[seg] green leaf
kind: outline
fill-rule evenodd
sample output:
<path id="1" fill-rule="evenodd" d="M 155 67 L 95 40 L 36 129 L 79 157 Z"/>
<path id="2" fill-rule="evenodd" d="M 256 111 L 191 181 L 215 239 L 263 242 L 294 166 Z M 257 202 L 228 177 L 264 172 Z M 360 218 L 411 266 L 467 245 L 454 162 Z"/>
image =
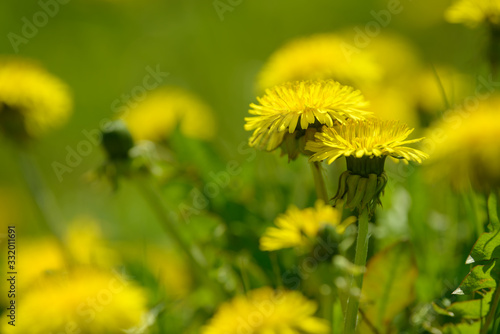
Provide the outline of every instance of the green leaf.
<path id="1" fill-rule="evenodd" d="M 371 258 L 367 265 L 367 270 L 364 276 L 362 295 L 360 303 L 365 319 L 360 328 L 361 333 L 367 333 L 371 332 L 366 323 L 366 319 L 376 328 L 381 332 L 385 332 L 396 315 L 406 308 L 414 299 L 414 289 L 416 280 L 418 273 L 416 264 L 410 243 L 405 241 L 394 244 L 384 249 Z"/>
<path id="2" fill-rule="evenodd" d="M 497 286 L 496 282 L 495 277 L 500 277 L 500 273 L 497 264 L 496 260 L 494 260 L 485 265 L 481 265 L 475 266 L 472 270 L 464 279 L 458 288 L 452 293 L 458 295 L 470 294 L 475 291 L 482 289 L 490 288 L 494 288 Z"/>
<path id="3" fill-rule="evenodd" d="M 487 232 L 482 234 L 479 238 L 474 245 L 472 250 L 469 256 L 466 261 L 466 264 L 469 264 L 480 261 L 493 259 L 500 258 L 500 230 L 493 232 Z"/>
<path id="4" fill-rule="evenodd" d="M 449 324 L 445 325 L 442 329 L 442 333 L 445 334 L 475 334 L 479 333 L 481 327 L 480 322 L 476 321 L 477 322 L 469 323 Z"/>
<path id="5" fill-rule="evenodd" d="M 466 301 L 456 302 L 449 306 L 446 311 L 450 313 L 455 317 L 463 319 L 479 319 L 486 316 L 488 312 L 491 299 L 493 295 L 493 290 L 486 294 L 483 298 Z"/>

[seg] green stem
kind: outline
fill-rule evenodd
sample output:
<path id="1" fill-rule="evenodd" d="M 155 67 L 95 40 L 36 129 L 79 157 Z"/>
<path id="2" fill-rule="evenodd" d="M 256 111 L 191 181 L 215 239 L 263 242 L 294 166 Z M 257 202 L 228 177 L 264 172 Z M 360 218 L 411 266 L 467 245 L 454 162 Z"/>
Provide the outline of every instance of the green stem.
<path id="1" fill-rule="evenodd" d="M 491 305 L 485 320 L 484 324 L 481 328 L 480 334 L 487 334 L 490 326 L 493 321 L 495 318 L 495 316 L 498 304 L 500 300 L 500 287 L 497 287 L 496 289 L 490 305 Z"/>
<path id="2" fill-rule="evenodd" d="M 206 278 L 206 283 L 215 291 L 220 292 L 219 296 L 225 296 L 226 292 L 218 283 L 214 281 L 207 275 L 209 270 L 206 259 L 200 249 L 194 245 L 190 245 L 183 239 L 178 231 L 172 223 L 171 217 L 172 213 L 167 211 L 162 198 L 158 191 L 151 186 L 147 179 L 144 178 L 140 179 L 135 179 L 135 183 L 140 192 L 160 221 L 164 230 L 167 234 L 185 254 L 193 269 L 198 275 L 200 277 Z"/>
<path id="3" fill-rule="evenodd" d="M 328 194 L 326 188 L 326 187 L 322 173 L 322 169 L 320 164 L 321 163 L 316 161 L 311 163 L 311 169 L 312 169 L 315 186 L 318 199 L 319 199 L 323 200 L 326 205 L 329 201 Z"/>
<path id="4" fill-rule="evenodd" d="M 28 189 L 29 189 L 31 197 L 35 203 L 35 207 L 42 223 L 43 223 L 45 228 L 53 233 L 60 242 L 62 239 L 61 224 L 62 218 L 54 196 L 49 187 L 45 183 L 36 161 L 29 153 L 21 149 L 17 149 L 19 165 Z"/>
<path id="5" fill-rule="evenodd" d="M 354 265 L 364 267 L 366 263 L 368 248 L 368 227 L 369 223 L 368 214 L 368 210 L 364 209 L 359 215 L 358 220 L 358 232 Z M 353 334 L 355 333 L 357 317 L 359 306 L 359 296 L 355 296 L 349 295 L 344 327 L 344 334 Z M 351 288 L 354 287 L 358 288 L 361 294 L 363 279 L 363 275 L 361 274 L 352 278 L 351 284 Z"/>

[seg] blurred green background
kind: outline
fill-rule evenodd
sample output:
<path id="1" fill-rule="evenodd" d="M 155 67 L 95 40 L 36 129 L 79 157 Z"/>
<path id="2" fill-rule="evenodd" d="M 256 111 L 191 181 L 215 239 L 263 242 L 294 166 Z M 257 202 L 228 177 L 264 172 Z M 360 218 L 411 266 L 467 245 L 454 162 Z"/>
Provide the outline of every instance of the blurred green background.
<path id="1" fill-rule="evenodd" d="M 115 194 L 98 191 L 85 183 L 85 173 L 99 166 L 106 156 L 98 146 L 70 173 L 64 174 L 64 180 L 59 182 L 51 166 L 54 161 L 64 163 L 68 147 L 75 148 L 84 137 L 82 130 L 99 129 L 101 120 L 114 117 L 112 103 L 142 83 L 148 66 L 170 73 L 163 83 L 183 87 L 198 95 L 212 107 L 218 124 L 217 136 L 209 150 L 202 150 L 194 144 L 180 155 L 200 166 L 204 174 L 224 170 L 227 161 L 236 159 L 244 171 L 233 180 L 225 195 L 230 200 L 214 199 L 213 214 L 203 218 L 201 226 L 191 225 L 192 234 L 200 233 L 202 241 L 208 243 L 217 226 L 227 224 L 232 235 L 248 237 L 244 243 L 236 237 L 228 242 L 227 247 L 237 253 L 247 248 L 267 272 L 272 272 L 268 255 L 257 254 L 258 238 L 267 225 L 292 202 L 301 208 L 314 202 L 312 178 L 305 159 L 288 164 L 285 157 L 279 158 L 277 153 L 256 152 L 257 158 L 248 162 L 249 155 L 238 153 L 238 147 L 247 141 L 249 134 L 242 129 L 249 105 L 256 97 L 255 78 L 270 54 L 290 39 L 317 33 L 349 30 L 375 20 L 371 12 L 386 9 L 389 2 L 379 0 L 363 1 L 288 1 L 244 0 L 234 6 L 223 0 L 231 9 L 220 16 L 213 1 L 177 0 L 112 1 L 74 0 L 59 5 L 59 12 L 26 44 L 20 44 L 16 55 L 7 35 L 11 32 L 21 35 L 24 16 L 30 20 L 41 8 L 37 1 L 0 1 L 0 54 L 27 57 L 37 60 L 71 87 L 75 103 L 73 115 L 67 125 L 52 132 L 35 144 L 34 153 L 46 181 L 54 193 L 64 222 L 85 214 L 100 219 L 105 237 L 118 243 L 128 241 L 136 243 L 163 242 L 165 238 L 154 216 L 137 193 L 126 184 Z M 462 212 L 457 212 L 459 198 L 446 194 L 430 200 L 428 195 L 436 190 L 423 184 L 421 175 L 419 170 L 400 184 L 391 186 L 384 201 L 386 206 L 380 220 L 385 229 L 374 247 L 378 249 L 401 237 L 411 238 L 418 253 L 417 259 L 422 273 L 420 300 L 428 302 L 454 289 L 468 269 L 462 265 L 475 237 L 474 228 L 461 220 Z M 401 0 L 402 13 L 394 16 L 384 32 L 394 31 L 407 38 L 414 44 L 425 64 L 446 63 L 469 75 L 486 74 L 483 59 L 486 37 L 477 31 L 444 22 L 443 13 L 451 0 Z M 0 204 L 1 211 L 9 211 L 8 224 L 18 225 L 19 235 L 35 235 L 43 232 L 12 149 L 7 141 L 0 140 L 0 190 L 5 201 Z M 181 185 L 182 191 L 174 186 L 168 192 L 185 195 L 191 187 Z M 392 206 L 392 200 L 408 204 L 400 210 Z M 408 226 L 390 224 L 401 219 L 408 222 Z M 433 216 L 434 227 L 424 223 Z M 249 198 L 247 208 L 242 208 L 245 196 Z M 329 186 L 332 194 L 336 183 L 334 179 Z"/>

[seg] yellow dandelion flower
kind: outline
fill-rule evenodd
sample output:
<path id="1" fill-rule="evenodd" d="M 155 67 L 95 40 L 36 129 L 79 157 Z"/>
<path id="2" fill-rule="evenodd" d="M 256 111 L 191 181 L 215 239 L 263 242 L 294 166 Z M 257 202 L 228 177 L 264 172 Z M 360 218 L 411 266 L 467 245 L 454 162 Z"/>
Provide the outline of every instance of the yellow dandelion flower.
<path id="1" fill-rule="evenodd" d="M 210 107 L 204 102 L 196 96 L 189 92 L 176 87 L 164 87 L 150 93 L 141 103 L 127 111 L 122 117 L 126 123 L 135 140 L 148 140 L 158 142 L 165 140 L 178 126 L 183 135 L 187 137 L 205 140 L 210 140 L 216 135 L 216 124 Z"/>
<path id="2" fill-rule="evenodd" d="M 45 237 L 45 238 L 31 239 L 25 239 L 21 238 L 18 242 L 19 246 L 23 253 L 23 257 L 19 257 L 16 266 L 18 272 L 22 272 L 24 274 L 18 276 L 17 286 L 22 291 L 28 288 L 40 278 L 46 275 L 63 270 L 68 267 L 65 255 L 61 245 L 54 237 Z M 1 281 L 0 286 L 7 282 Z"/>
<path id="3" fill-rule="evenodd" d="M 296 39 L 289 42 L 273 53 L 259 74 L 258 85 L 261 91 L 274 86 L 288 82 L 295 81 L 327 79 L 333 79 L 344 84 L 355 85 L 364 82 L 377 80 L 380 72 L 377 66 L 367 54 L 356 52 L 352 54 L 347 48 L 347 40 L 338 34 L 326 33 Z"/>
<path id="4" fill-rule="evenodd" d="M 1 333 L 25 333 L 36 334 L 78 332 L 83 333 L 119 333 L 128 328 L 136 326 L 140 323 L 142 315 L 147 312 L 145 292 L 128 279 L 118 273 L 99 271 L 88 269 L 75 269 L 68 273 L 50 275 L 36 285 L 23 292 L 16 301 L 17 307 L 17 319 L 14 327 L 3 321 L 1 325 Z"/>
<path id="5" fill-rule="evenodd" d="M 39 136 L 51 129 L 64 124 L 69 117 L 72 107 L 72 100 L 67 86 L 60 80 L 35 63 L 24 59 L 6 58 L 0 58 L 0 131 L 15 139 L 23 139 Z"/>
<path id="6" fill-rule="evenodd" d="M 330 127 L 342 123 L 349 118 L 362 119 L 371 115 L 371 113 L 363 110 L 367 103 L 359 91 L 349 86 L 345 86 L 332 80 L 325 81 L 308 81 L 288 83 L 276 86 L 267 90 L 265 95 L 258 99 L 259 104 L 251 104 L 250 113 L 255 116 L 246 118 L 245 130 L 254 132 L 249 141 L 250 146 L 272 151 L 282 144 L 285 135 L 295 133 L 295 138 L 304 134 L 300 132 L 309 128 L 319 128 L 323 125 Z"/>
<path id="7" fill-rule="evenodd" d="M 382 73 L 379 81 L 374 84 L 357 86 L 362 90 L 364 95 L 370 102 L 370 109 L 377 118 L 389 120 L 398 120 L 413 126 L 419 126 L 419 117 L 414 100 L 413 94 L 415 78 L 420 73 L 421 63 L 418 57 L 419 51 L 405 38 L 393 33 L 384 33 L 372 39 L 369 45 L 360 51 L 370 54 L 374 61 L 380 68 Z M 350 41 L 355 40 L 355 36 L 351 36 Z"/>
<path id="8" fill-rule="evenodd" d="M 449 180 L 453 187 L 459 190 L 469 189 L 471 184 L 477 191 L 487 191 L 500 187 L 500 142 L 498 138 L 500 131 L 500 124 L 497 120 L 500 107 L 500 97 L 496 96 L 481 102 L 476 109 L 470 113 L 460 108 L 448 112 L 443 119 L 432 126 L 429 130 L 429 138 L 433 138 L 433 134 L 439 133 L 439 140 L 430 140 L 424 143 L 433 150 L 432 158 L 428 160 L 430 179 L 434 181 L 442 179 Z"/>
<path id="9" fill-rule="evenodd" d="M 451 103 L 454 101 L 460 101 L 467 96 L 469 86 L 468 81 L 464 74 L 451 67 L 441 66 L 436 66 L 435 70 L 427 69 L 419 74 L 415 81 L 415 88 L 411 90 L 414 92 L 416 102 L 420 111 L 428 116 L 438 114 L 446 109 L 446 102 Z"/>
<path id="10" fill-rule="evenodd" d="M 457 0 L 445 13 L 445 19 L 451 23 L 462 23 L 470 27 L 475 27 L 481 23 L 486 22 L 497 26 L 500 22 L 500 1 L 496 0 Z"/>
<path id="11" fill-rule="evenodd" d="M 294 206 L 292 206 L 283 214 L 278 217 L 275 222 L 276 227 L 268 228 L 260 240 L 260 248 L 265 251 L 271 251 L 293 247 L 298 247 L 306 249 L 314 244 L 314 240 L 324 227 L 329 226 L 333 227 L 338 234 L 342 234 L 345 231 L 346 227 L 355 221 L 356 217 L 351 217 L 342 222 L 342 212 L 337 209 L 325 204 L 322 200 L 317 202 L 314 208 L 308 208 L 301 210 Z"/>
<path id="12" fill-rule="evenodd" d="M 202 334 L 236 334 L 240 333 L 253 334 L 279 334 L 283 333 L 292 334 L 317 334 L 330 333 L 328 322 L 314 316 L 317 309 L 316 303 L 308 300 L 298 291 L 275 291 L 268 287 L 262 288 L 250 291 L 247 296 L 237 296 L 232 300 L 220 306 L 216 314 L 202 330 Z"/>
<path id="13" fill-rule="evenodd" d="M 316 141 L 309 141 L 306 145 L 306 149 L 315 153 L 309 158 L 313 161 L 320 161 L 325 160 L 330 164 L 341 156 L 358 158 L 367 157 L 372 158 L 377 157 L 382 158 L 388 156 L 398 159 L 403 159 L 407 161 L 415 161 L 420 163 L 427 158 L 427 154 L 416 149 L 404 146 L 405 145 L 421 141 L 423 138 L 408 140 L 405 139 L 415 130 L 406 125 L 397 121 L 383 121 L 376 119 L 364 121 L 348 121 L 338 128 L 328 128 L 316 134 Z"/>
<path id="14" fill-rule="evenodd" d="M 309 141 L 306 145 L 306 150 L 313 152 L 310 161 L 320 161 L 325 160 L 330 164 L 341 157 L 346 157 L 347 171 L 340 176 L 339 187 L 334 200 L 345 200 L 345 206 L 352 209 L 357 208 L 362 210 L 367 206 L 371 214 L 377 204 L 381 204 L 380 197 L 384 190 L 387 181 L 387 177 L 384 171 L 385 160 L 387 156 L 397 159 L 401 159 L 406 162 L 411 161 L 421 162 L 428 157 L 426 153 L 404 145 L 421 141 L 423 138 L 409 140 L 405 139 L 414 131 L 406 125 L 395 121 L 384 121 L 376 119 L 361 122 L 353 120 L 348 121 L 338 128 L 328 128 L 316 134 L 315 141 Z"/>
<path id="15" fill-rule="evenodd" d="M 65 236 L 65 243 L 66 249 L 71 260 L 81 265 L 90 265 L 104 268 L 108 267 L 108 268 L 118 264 L 118 256 L 116 252 L 106 245 L 106 243 L 102 235 L 99 224 L 93 219 L 89 217 L 80 217 L 71 222 Z"/>
<path id="16" fill-rule="evenodd" d="M 148 248 L 146 264 L 151 272 L 165 290 L 165 294 L 173 298 L 181 298 L 187 295 L 191 290 L 193 279 L 187 263 L 181 259 L 177 253 L 168 249 L 157 247 Z"/>

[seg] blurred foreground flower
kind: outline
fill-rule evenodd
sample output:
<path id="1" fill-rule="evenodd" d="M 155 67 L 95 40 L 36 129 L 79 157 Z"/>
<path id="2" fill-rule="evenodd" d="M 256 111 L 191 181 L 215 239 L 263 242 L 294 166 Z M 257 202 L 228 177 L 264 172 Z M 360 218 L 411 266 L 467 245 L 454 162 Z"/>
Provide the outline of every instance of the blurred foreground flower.
<path id="1" fill-rule="evenodd" d="M 65 123 L 69 117 L 72 107 L 72 100 L 70 96 L 68 87 L 61 81 L 36 63 L 28 60 L 2 57 L 0 61 L 0 131 L 12 139 L 18 141 L 23 141 L 29 138 L 38 137 L 49 130 Z"/>
<path id="2" fill-rule="evenodd" d="M 298 291 L 275 291 L 268 287 L 262 288 L 250 291 L 247 296 L 238 296 L 229 302 L 222 305 L 206 327 L 202 331 L 203 334 L 237 334 L 241 333 L 252 334 L 318 334 L 329 333 L 329 327 L 327 321 L 313 316 L 317 309 L 316 303 L 308 300 Z"/>
<path id="3" fill-rule="evenodd" d="M 363 82 L 372 82 L 379 78 L 380 70 L 373 60 L 366 53 L 352 52 L 348 47 L 346 39 L 339 35 L 330 33 L 298 38 L 287 43 L 272 54 L 259 75 L 258 87 L 261 91 L 286 82 L 308 80 L 332 79 L 344 84 L 356 86 Z"/>
<path id="4" fill-rule="evenodd" d="M 472 27 L 474 27 L 484 22 L 494 25 L 500 24 L 500 1 L 496 0 L 458 0 L 445 12 L 445 19 L 451 23 L 462 23 Z"/>
<path id="5" fill-rule="evenodd" d="M 139 325 L 142 315 L 147 312 L 145 291 L 134 284 L 118 273 L 89 269 L 76 268 L 67 273 L 59 273 L 47 276 L 36 285 L 21 294 L 17 303 L 18 320 L 15 327 L 7 324 L 7 321 L 2 322 L 2 333 L 24 333 L 37 334 L 79 332 L 77 333 L 119 333 L 128 328 Z"/>
<path id="6" fill-rule="evenodd" d="M 356 217 L 350 217 L 342 222 L 342 212 L 337 209 L 325 204 L 318 200 L 314 208 L 308 208 L 301 210 L 294 206 L 290 207 L 285 214 L 281 215 L 276 219 L 275 223 L 277 227 L 268 228 L 260 241 L 260 248 L 265 251 L 272 251 L 284 248 L 295 247 L 299 247 L 302 249 L 306 249 L 312 246 L 316 242 L 316 238 L 323 229 L 330 225 L 338 234 L 343 234 L 347 226 L 356 221 Z"/>
<path id="7" fill-rule="evenodd" d="M 148 140 L 158 142 L 165 140 L 178 126 L 183 135 L 187 137 L 205 140 L 211 140 L 216 134 L 216 124 L 210 107 L 196 96 L 189 92 L 177 87 L 163 87 L 151 93 L 141 102 L 137 106 L 132 108 L 122 116 L 135 140 Z"/>
<path id="8" fill-rule="evenodd" d="M 363 110 L 368 104 L 359 91 L 349 86 L 345 86 L 332 80 L 325 81 L 311 81 L 287 83 L 268 89 L 262 98 L 258 98 L 259 104 L 251 104 L 252 109 L 248 112 L 256 116 L 246 118 L 245 130 L 254 132 L 249 141 L 250 146 L 271 151 L 281 146 L 284 154 L 288 154 L 290 160 L 296 159 L 299 153 L 304 153 L 304 146 L 307 139 L 311 139 L 316 131 L 320 130 L 323 125 L 330 127 L 343 123 L 348 119 L 364 119 L 372 114 Z"/>
<path id="9" fill-rule="evenodd" d="M 341 157 L 346 157 L 347 171 L 340 176 L 339 188 L 334 200 L 345 199 L 346 207 L 362 209 L 367 206 L 372 210 L 376 204 L 380 204 L 379 198 L 385 187 L 387 180 L 384 170 L 385 161 L 388 156 L 405 161 L 415 161 L 420 163 L 427 158 L 427 154 L 415 149 L 403 146 L 420 141 L 424 138 L 409 140 L 405 139 L 414 131 L 406 125 L 395 121 L 383 121 L 375 119 L 364 121 L 347 121 L 342 127 L 324 129 L 324 132 L 317 133 L 314 141 L 309 141 L 306 145 L 306 149 L 315 153 L 310 157 L 310 161 L 320 161 L 325 160 L 330 164 Z"/>
<path id="10" fill-rule="evenodd" d="M 486 192 L 500 187 L 500 141 L 498 140 L 500 132 L 500 125 L 498 118 L 500 107 L 500 97 L 496 96 L 480 103 L 475 111 L 467 113 L 460 108 L 450 111 L 447 117 L 433 125 L 429 132 L 429 137 L 434 133 L 440 133 L 439 140 L 428 144 L 436 147 L 431 158 L 428 162 L 431 180 L 446 179 L 457 189 L 464 190 L 468 189 L 470 185 L 476 190 Z"/>

